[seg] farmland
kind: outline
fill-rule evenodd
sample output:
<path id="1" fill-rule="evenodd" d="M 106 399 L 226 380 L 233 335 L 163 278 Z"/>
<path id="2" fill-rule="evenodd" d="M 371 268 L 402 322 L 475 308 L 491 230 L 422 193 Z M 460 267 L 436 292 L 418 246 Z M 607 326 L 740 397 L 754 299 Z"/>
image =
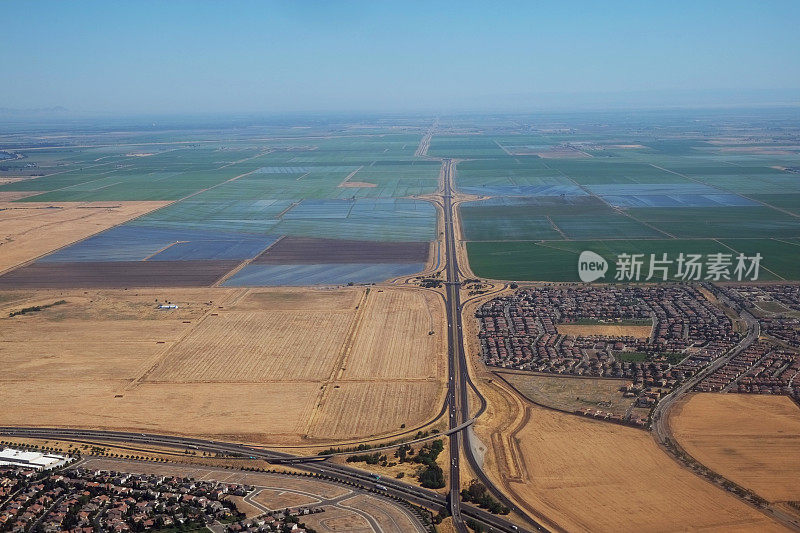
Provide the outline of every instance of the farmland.
<path id="1" fill-rule="evenodd" d="M 318 125 L 289 137 L 280 126 L 264 126 L 258 131 L 236 133 L 182 129 L 161 134 L 141 130 L 97 132 L 80 139 L 69 137 L 57 146 L 51 146 L 34 132 L 11 137 L 7 148 L 18 156 L 0 170 L 0 222 L 9 252 L 6 268 L 34 259 L 42 258 L 0 285 L 61 288 L 154 286 L 143 281 L 163 274 L 178 286 L 209 286 L 224 280 L 231 286 L 372 283 L 425 270 L 430 242 L 436 238 L 436 212 L 431 203 L 415 198 L 437 190 L 440 162 L 413 156 L 420 141 L 419 126 L 389 133 L 381 127 L 362 135 L 345 135 L 334 125 Z M 261 260 L 246 265 L 276 242 L 279 247 Z M 74 274 L 73 270 L 98 272 L 90 280 Z M 162 267 L 146 266 L 146 262 L 163 262 Z M 171 278 L 173 269 L 187 274 Z M 91 218 L 89 208 L 99 208 Z"/>
<path id="2" fill-rule="evenodd" d="M 552 521 L 568 531 L 614 531 L 629 530 L 672 531 L 688 529 L 700 529 L 716 531 L 779 531 L 783 529 L 759 512 L 720 490 L 710 487 L 706 481 L 683 469 L 659 449 L 647 433 L 631 428 L 584 419 L 534 406 L 528 406 L 524 423 L 513 433 L 518 447 L 519 471 L 516 476 L 503 476 L 502 483 L 518 501 L 545 514 Z"/>
<path id="3" fill-rule="evenodd" d="M 460 191 L 480 197 L 477 201 L 461 203 L 462 237 L 466 244 L 472 270 L 476 275 L 496 279 L 556 281 L 577 281 L 577 255 L 585 249 L 601 254 L 612 266 L 605 279 L 613 279 L 615 258 L 621 253 L 663 256 L 667 252 L 673 261 L 678 254 L 762 254 L 762 269 L 758 279 L 800 279 L 797 259 L 800 234 L 800 183 L 794 170 L 800 166 L 800 148 L 770 134 L 771 117 L 756 121 L 746 116 L 726 115 L 738 135 L 720 135 L 716 117 L 695 117 L 692 126 L 684 125 L 687 117 L 678 112 L 645 113 L 632 125 L 604 115 L 593 123 L 586 116 L 570 115 L 550 124 L 547 117 L 519 119 L 512 124 L 494 125 L 492 133 L 479 133 L 482 124 L 477 120 L 459 126 L 477 133 L 433 137 L 430 153 L 462 159 L 457 165 L 456 182 Z M 795 115 L 781 123 L 787 135 L 797 135 L 800 119 Z"/>
<path id="4" fill-rule="evenodd" d="M 32 203 L 20 204 L 8 202 L 0 202 L 0 272 L 4 271 L 66 245 L 163 206 L 165 202 L 65 203 Z"/>
<path id="5" fill-rule="evenodd" d="M 32 291 L 5 292 L 0 312 L 0 359 L 4 368 L 0 398 L 1 404 L 19 406 L 0 414 L 1 424 L 69 426 L 212 436 L 259 443 L 312 445 L 375 436 L 421 425 L 439 413 L 444 393 L 444 310 L 440 301 L 412 289 L 199 289 L 157 288 L 136 290 Z M 9 317 L 9 312 L 35 305 L 43 306 L 38 312 Z M 403 307 L 403 320 L 391 319 L 395 304 Z M 178 308 L 158 309 L 167 302 Z M 66 303 L 45 308 L 58 299 Z"/>
<path id="6" fill-rule="evenodd" d="M 797 480 L 800 473 L 800 409 L 789 397 L 736 394 L 705 394 L 695 394 L 670 414 L 670 421 L 675 437 L 689 454 L 716 472 L 754 492 L 769 501 L 774 502 L 797 500 Z"/>

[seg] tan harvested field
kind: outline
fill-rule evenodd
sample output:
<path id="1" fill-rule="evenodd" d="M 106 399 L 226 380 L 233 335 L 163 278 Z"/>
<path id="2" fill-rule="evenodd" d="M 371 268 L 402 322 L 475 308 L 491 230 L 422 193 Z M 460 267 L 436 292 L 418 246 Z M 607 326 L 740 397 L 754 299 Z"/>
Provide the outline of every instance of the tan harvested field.
<path id="1" fill-rule="evenodd" d="M 512 448 L 503 450 L 516 466 L 516 473 L 504 466 L 508 459 L 499 461 L 500 482 L 514 499 L 530 512 L 542 514 L 558 528 L 570 531 L 665 531 L 782 531 L 781 525 L 681 467 L 661 450 L 647 433 L 623 426 L 590 420 L 528 404 L 520 425 L 510 429 Z"/>
<path id="2" fill-rule="evenodd" d="M 328 445 L 334 442 L 397 433 L 424 424 L 439 413 L 444 397 L 445 364 L 444 311 L 442 304 L 413 289 L 371 287 L 332 291 L 309 289 L 178 289 L 0 292 L 0 405 L 15 407 L 0 410 L 0 425 L 70 426 L 197 435 L 276 445 Z M 34 305 L 49 304 L 64 299 L 66 304 L 11 318 L 7 313 Z M 387 320 L 394 305 L 409 306 L 401 321 Z M 169 301 L 180 306 L 175 310 L 157 310 L 158 304 Z M 380 338 L 373 329 L 375 323 L 383 327 Z M 371 372 L 370 360 L 382 371 Z M 429 336 L 432 319 L 437 334 Z"/>
<path id="3" fill-rule="evenodd" d="M 405 291 L 376 289 L 371 295 L 367 305 L 368 320 L 363 323 L 341 378 L 345 380 L 358 379 L 426 379 L 437 380 L 446 372 L 444 359 L 428 358 L 427 354 L 436 353 L 441 347 L 445 332 L 440 329 L 430 309 L 436 308 L 438 296 L 426 291 Z M 388 331 L 394 332 L 390 337 Z"/>
<path id="4" fill-rule="evenodd" d="M 261 510 L 244 500 L 244 497 L 240 496 L 228 496 L 227 498 L 235 504 L 238 511 L 244 513 L 246 518 L 252 518 L 263 514 Z"/>
<path id="5" fill-rule="evenodd" d="M 328 311 L 332 309 L 339 310 L 355 310 L 362 296 L 360 291 L 354 290 L 316 290 L 312 291 L 294 288 L 282 289 L 277 289 L 250 291 L 236 303 L 235 309 L 239 311 L 257 310 L 286 311 Z"/>
<path id="6" fill-rule="evenodd" d="M 753 491 L 771 502 L 800 500 L 800 408 L 787 397 L 743 394 L 704 394 L 695 394 L 684 403 L 675 406 L 670 416 L 670 425 L 677 440 L 689 454 L 715 472 Z"/>
<path id="7" fill-rule="evenodd" d="M 647 338 L 651 335 L 652 329 L 652 325 L 621 325 L 599 324 L 586 325 L 574 324 L 559 324 L 556 326 L 558 333 L 563 335 L 584 336 L 591 336 L 595 335 L 602 336 L 628 336 L 638 338 Z"/>
<path id="8" fill-rule="evenodd" d="M 368 495 L 360 494 L 341 502 L 343 506 L 359 510 L 372 516 L 382 531 L 387 532 L 405 533 L 417 530 L 406 513 L 400 510 L 399 506 L 393 505 L 384 500 L 367 496 Z"/>
<path id="9" fill-rule="evenodd" d="M 442 386 L 438 383 L 425 381 L 366 381 L 364 382 L 341 382 L 335 385 L 328 385 L 330 391 L 312 424 L 308 433 L 313 438 L 338 440 L 351 439 L 355 436 L 371 436 L 392 431 L 399 431 L 402 424 L 410 429 L 433 417 L 440 411 L 443 399 L 440 398 Z M 428 417 L 420 417 L 421 413 L 425 413 Z"/>
<path id="10" fill-rule="evenodd" d="M 39 193 L 34 191 L 0 191 L 0 203 L 10 202 L 31 196 Z M 0 178 L 0 185 L 6 183 L 16 180 L 11 180 L 5 181 Z"/>
<path id="11" fill-rule="evenodd" d="M 248 311 L 244 312 L 228 311 L 205 319 L 184 339 L 176 345 L 160 363 L 145 379 L 154 382 L 221 382 L 318 381 L 326 378 L 344 340 L 353 312 L 314 312 Z M 239 353 L 241 357 L 230 357 Z"/>
<path id="12" fill-rule="evenodd" d="M 0 201 L 0 272 L 34 259 L 49 252 L 166 205 L 171 202 L 116 202 L 12 203 Z"/>

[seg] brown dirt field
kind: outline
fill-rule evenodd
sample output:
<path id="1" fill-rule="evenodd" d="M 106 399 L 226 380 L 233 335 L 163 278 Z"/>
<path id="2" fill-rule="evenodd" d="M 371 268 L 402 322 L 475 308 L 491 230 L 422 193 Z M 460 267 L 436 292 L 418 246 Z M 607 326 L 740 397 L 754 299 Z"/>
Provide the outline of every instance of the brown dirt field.
<path id="1" fill-rule="evenodd" d="M 512 434 L 518 450 L 521 469 L 518 476 L 504 476 L 503 483 L 517 501 L 541 512 L 561 527 L 570 531 L 650 531 L 708 530 L 719 531 L 783 531 L 782 527 L 755 510 L 679 466 L 657 446 L 650 435 L 636 429 L 584 419 L 534 406 L 527 406 L 525 423 Z"/>
<path id="2" fill-rule="evenodd" d="M 368 382 L 342 382 L 330 388 L 329 394 L 321 408 L 308 433 L 311 438 L 334 440 L 349 440 L 359 436 L 371 436 L 394 431 L 400 431 L 400 425 L 405 424 L 407 428 L 412 428 L 435 416 L 441 410 L 441 384 L 427 381 L 389 381 L 376 383 Z"/>
<path id="3" fill-rule="evenodd" d="M 600 335 L 603 336 L 627 336 L 639 338 L 648 338 L 652 331 L 652 325 L 608 325 L 604 324 L 590 325 L 566 324 L 559 324 L 556 326 L 558 333 L 563 335 L 584 336 Z"/>
<path id="4" fill-rule="evenodd" d="M 171 202 L 102 202 L 80 203 L 75 202 L 59 203 L 8 203 L 6 198 L 0 205 L 0 272 L 36 258 L 42 255 L 139 216 L 166 205 Z"/>
<path id="5" fill-rule="evenodd" d="M 337 291 L 244 289 L 167 289 L 0 292 L 0 317 L 23 307 L 65 299 L 67 304 L 0 321 L 0 405 L 15 407 L 0 410 L 0 424 L 85 427 L 193 435 L 277 445 L 327 446 L 338 441 L 398 432 L 424 424 L 438 413 L 445 394 L 444 310 L 440 302 L 415 289 L 373 287 L 369 293 L 362 287 Z M 395 305 L 411 309 L 400 311 L 405 320 L 393 322 L 387 318 Z M 180 306 L 175 310 L 157 310 L 158 304 L 169 301 Z M 372 329 L 375 324 L 385 326 L 380 340 Z M 428 336 L 432 320 L 438 335 Z M 382 372 L 370 372 L 370 361 Z"/>
<path id="6" fill-rule="evenodd" d="M 306 264 L 329 263 L 403 263 L 428 262 L 429 242 L 382 242 L 292 237 L 284 237 L 252 261 L 253 264 Z"/>
<path id="7" fill-rule="evenodd" d="M 743 394 L 708 394 L 695 394 L 685 402 L 675 407 L 670 415 L 670 425 L 677 440 L 689 454 L 715 472 L 753 491 L 769 501 L 791 501 L 800 499 L 798 484 L 800 477 L 800 408 L 787 397 Z"/>
<path id="8" fill-rule="evenodd" d="M 534 403 L 570 412 L 583 408 L 598 409 L 624 416 L 633 403 L 634 398 L 624 398 L 619 389 L 632 382 L 624 379 L 599 379 L 570 376 L 560 376 L 536 374 L 524 372 L 499 371 L 494 373 L 505 380 L 525 397 Z"/>
<path id="9" fill-rule="evenodd" d="M 40 193 L 37 191 L 0 191 L 0 203 L 11 202 L 34 195 Z M 0 184 L 6 183 L 9 181 L 0 180 Z M 9 180 L 12 181 L 17 181 L 15 180 Z"/>
<path id="10" fill-rule="evenodd" d="M 319 502 L 320 500 L 312 497 L 294 492 L 290 492 L 279 490 L 264 489 L 252 498 L 254 501 L 263 505 L 272 510 L 284 509 L 290 507 L 308 506 Z"/>
<path id="11" fill-rule="evenodd" d="M 236 509 L 240 512 L 244 513 L 247 519 L 252 518 L 260 515 L 262 512 L 260 509 L 246 502 L 242 496 L 228 496 L 227 499 L 231 501 L 236 505 Z"/>
<path id="12" fill-rule="evenodd" d="M 195 261 L 146 261 L 94 262 L 38 262 L 27 265 L 0 276 L 0 289 L 41 288 L 101 288 L 166 287 L 195 287 L 212 285 L 241 262 L 236 260 L 215 260 Z"/>
<path id="13" fill-rule="evenodd" d="M 456 533 L 457 531 L 453 523 L 452 517 L 447 517 L 439 524 L 435 526 L 435 531 L 438 533 Z"/>
<path id="14" fill-rule="evenodd" d="M 132 390 L 124 391 L 128 381 L 119 380 L 87 381 L 31 380 L 22 382 L 3 383 L 0 393 L 0 404 L 26 407 L 0 414 L 0 419 L 9 425 L 43 426 L 47 427 L 72 426 L 102 429 L 112 428 L 130 431 L 192 435 L 258 443 L 296 441 L 305 427 L 305 422 L 311 415 L 318 386 L 312 383 L 288 385 L 281 383 L 240 384 L 208 383 L 200 387 L 195 384 L 141 384 Z M 123 398 L 114 398 L 121 393 Z"/>

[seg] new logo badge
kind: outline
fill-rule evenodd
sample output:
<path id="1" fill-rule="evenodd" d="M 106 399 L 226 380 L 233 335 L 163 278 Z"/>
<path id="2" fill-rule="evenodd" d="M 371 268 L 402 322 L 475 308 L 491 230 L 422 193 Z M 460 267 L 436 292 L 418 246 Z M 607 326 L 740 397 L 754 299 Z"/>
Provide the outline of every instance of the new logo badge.
<path id="1" fill-rule="evenodd" d="M 603 277 L 608 269 L 608 263 L 603 257 L 591 251 L 584 251 L 579 255 L 578 266 L 578 272 L 581 281 L 586 283 L 591 282 Z"/>

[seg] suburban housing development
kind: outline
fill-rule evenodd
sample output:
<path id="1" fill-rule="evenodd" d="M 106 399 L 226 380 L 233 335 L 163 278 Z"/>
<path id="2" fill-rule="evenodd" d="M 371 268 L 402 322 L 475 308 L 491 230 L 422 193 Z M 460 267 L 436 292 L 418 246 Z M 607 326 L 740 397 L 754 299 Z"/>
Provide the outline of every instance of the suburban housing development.
<path id="1" fill-rule="evenodd" d="M 666 3 L 521 2 L 493 5 L 471 2 L 128 2 L 7 0 L 0 40 L 0 522 L 0 533 L 214 532 L 215 533 L 800 532 L 800 48 L 800 4 L 788 0 Z"/>

